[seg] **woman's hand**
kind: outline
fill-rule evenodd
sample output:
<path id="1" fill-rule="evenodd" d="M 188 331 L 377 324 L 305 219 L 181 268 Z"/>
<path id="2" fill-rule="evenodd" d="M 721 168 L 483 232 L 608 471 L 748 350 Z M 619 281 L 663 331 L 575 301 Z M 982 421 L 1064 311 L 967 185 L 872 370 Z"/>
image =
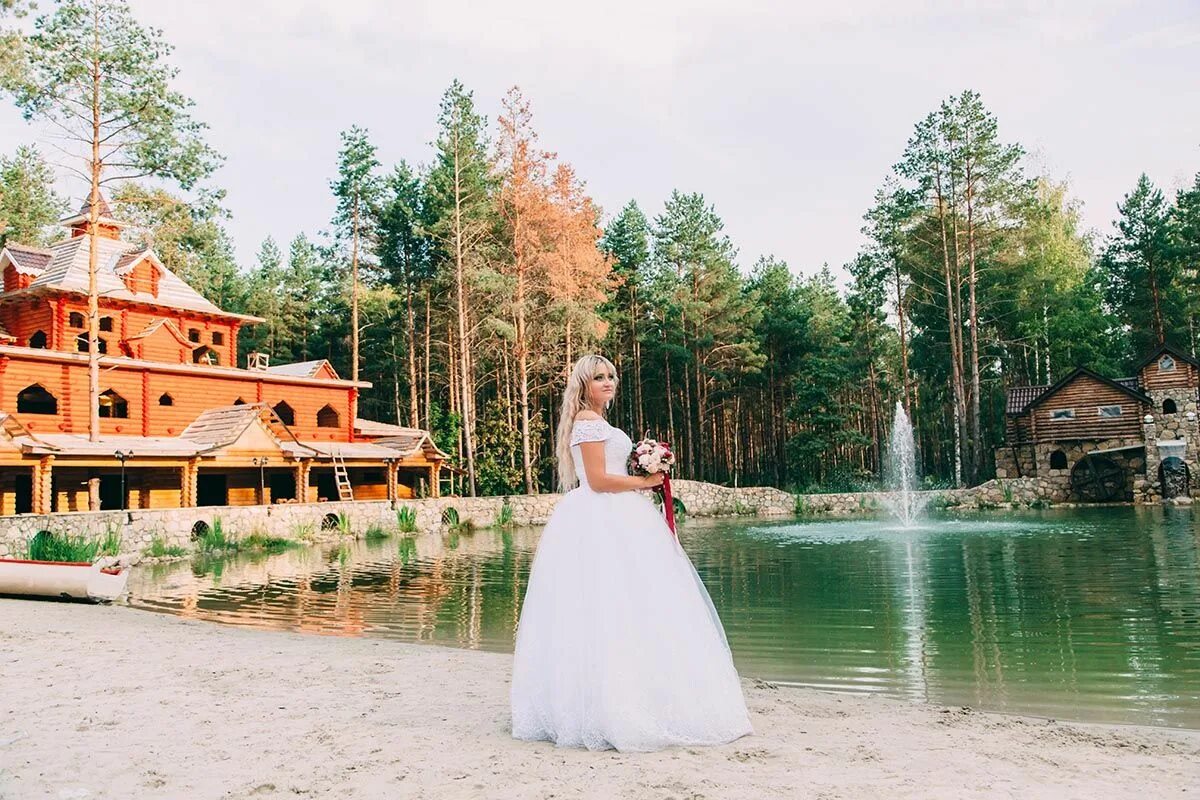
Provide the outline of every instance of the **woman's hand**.
<path id="1" fill-rule="evenodd" d="M 664 481 L 665 474 L 661 472 L 656 472 L 642 477 L 644 482 L 642 488 L 647 489 L 652 489 L 662 485 Z"/>

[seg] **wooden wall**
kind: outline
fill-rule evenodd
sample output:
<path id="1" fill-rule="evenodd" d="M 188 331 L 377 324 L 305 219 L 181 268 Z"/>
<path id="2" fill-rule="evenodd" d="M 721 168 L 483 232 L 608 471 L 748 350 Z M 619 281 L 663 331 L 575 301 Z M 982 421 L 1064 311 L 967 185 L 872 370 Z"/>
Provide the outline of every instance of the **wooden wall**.
<path id="1" fill-rule="evenodd" d="M 283 383 L 264 374 L 232 369 L 227 375 L 161 373 L 145 368 L 120 366 L 109 370 L 112 360 L 102 365 L 101 391 L 112 389 L 127 402 L 128 417 L 124 419 L 101 418 L 101 431 L 106 434 L 154 436 L 177 436 L 201 414 L 210 408 L 232 405 L 239 397 L 244 403 L 265 402 L 273 406 L 285 399 L 295 412 L 295 424 L 289 426 L 298 439 L 328 441 L 350 441 L 352 389 L 344 385 L 320 386 Z M 83 361 L 68 364 L 40 361 L 32 354 L 30 358 L 10 357 L 0 380 L 0 410 L 12 413 L 33 433 L 85 433 L 88 428 L 87 366 Z M 58 399 L 57 416 L 17 413 L 17 393 L 33 383 L 39 383 Z M 338 414 L 339 428 L 324 428 L 317 425 L 317 412 L 328 403 Z M 170 397 L 172 405 L 159 405 L 164 394 Z"/>
<path id="2" fill-rule="evenodd" d="M 192 363 L 194 348 L 204 345 L 216 351 L 219 365 L 236 367 L 236 330 L 240 322 L 236 320 L 207 318 L 203 315 L 168 309 L 146 309 L 133 304 L 110 302 L 101 306 L 100 317 L 112 319 L 112 331 L 101 331 L 99 335 L 106 343 L 108 355 L 122 355 L 122 344 L 126 342 L 130 356 L 169 363 Z M 77 352 L 76 338 L 87 331 L 86 321 L 87 307 L 85 298 L 63 297 L 61 302 L 44 298 L 0 306 L 0 324 L 24 346 L 35 330 L 44 330 L 51 341 L 51 348 L 66 352 Z M 160 344 L 138 351 L 140 340 L 129 340 L 158 319 L 170 319 L 188 341 L 186 345 L 164 346 Z M 83 314 L 83 325 L 69 325 L 71 312 Z M 189 340 L 189 332 L 194 330 L 199 342 Z M 214 334 L 221 339 L 221 343 L 214 342 Z M 59 335 L 55 340 L 56 327 Z"/>
<path id="3" fill-rule="evenodd" d="M 1200 385 L 1200 376 L 1195 366 L 1173 356 L 1176 368 L 1172 371 L 1160 371 L 1159 366 L 1161 356 L 1145 366 L 1140 373 L 1141 382 L 1147 391 L 1176 388 L 1191 387 L 1194 395 L 1195 387 Z"/>
<path id="4" fill-rule="evenodd" d="M 1050 396 L 1042 398 L 1032 410 L 1034 419 L 1036 438 L 1040 441 L 1052 440 L 1101 439 L 1141 436 L 1141 418 L 1146 412 L 1146 405 L 1127 393 L 1086 375 L 1079 376 Z M 1101 419 L 1097 408 L 1103 405 L 1119 405 L 1124 413 L 1118 418 Z M 1053 410 L 1074 407 L 1076 417 L 1069 420 L 1051 421 L 1050 416 Z"/>

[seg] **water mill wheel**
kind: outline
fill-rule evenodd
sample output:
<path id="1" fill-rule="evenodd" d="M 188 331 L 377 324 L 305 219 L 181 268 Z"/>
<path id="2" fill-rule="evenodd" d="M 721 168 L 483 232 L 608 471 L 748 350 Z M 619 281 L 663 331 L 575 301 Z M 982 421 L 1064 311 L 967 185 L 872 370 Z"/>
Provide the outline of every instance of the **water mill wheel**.
<path id="1" fill-rule="evenodd" d="M 1125 490 L 1126 478 L 1124 469 L 1110 459 L 1102 456 L 1090 455 L 1078 461 L 1071 473 L 1071 484 L 1074 494 L 1081 500 L 1087 502 L 1103 502 L 1120 499 Z"/>

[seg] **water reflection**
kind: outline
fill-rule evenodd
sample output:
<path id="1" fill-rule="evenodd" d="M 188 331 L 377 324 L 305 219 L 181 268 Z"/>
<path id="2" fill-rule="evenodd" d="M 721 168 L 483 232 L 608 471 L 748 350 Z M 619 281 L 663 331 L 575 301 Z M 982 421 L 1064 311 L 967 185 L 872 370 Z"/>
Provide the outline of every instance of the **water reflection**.
<path id="1" fill-rule="evenodd" d="M 931 521 L 924 528 L 897 530 L 888 522 L 753 523 L 694 519 L 681 528 L 682 540 L 715 599 L 742 674 L 799 685 L 1061 717 L 1200 727 L 1200 564 L 1197 517 L 1190 509 L 1107 509 L 1025 515 L 984 515 Z M 368 635 L 503 651 L 510 650 L 539 529 L 521 529 L 450 537 L 426 536 L 353 543 L 343 553 L 330 547 L 145 569 L 131 579 L 131 604 L 224 623 L 344 635 Z"/>

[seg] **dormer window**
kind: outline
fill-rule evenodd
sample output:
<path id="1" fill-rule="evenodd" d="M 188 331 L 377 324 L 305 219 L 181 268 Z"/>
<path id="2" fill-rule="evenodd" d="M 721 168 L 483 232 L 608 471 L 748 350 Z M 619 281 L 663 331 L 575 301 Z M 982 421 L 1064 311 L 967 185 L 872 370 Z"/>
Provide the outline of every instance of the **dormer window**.
<path id="1" fill-rule="evenodd" d="M 48 339 L 47 335 L 44 331 L 38 330 L 30 337 L 28 345 L 30 348 L 39 349 L 46 349 L 48 346 Z"/>
<path id="2" fill-rule="evenodd" d="M 1173 357 L 1169 355 L 1163 355 L 1158 362 L 1159 372 L 1173 372 L 1176 368 L 1176 363 Z"/>
<path id="3" fill-rule="evenodd" d="M 99 416 L 103 418 L 128 418 L 128 405 L 126 400 L 114 391 L 110 389 L 100 394 L 99 399 Z"/>
<path id="4" fill-rule="evenodd" d="M 1050 412 L 1050 421 L 1062 421 L 1075 419 L 1075 408 L 1065 408 L 1063 409 L 1055 409 Z"/>
<path id="5" fill-rule="evenodd" d="M 214 350 L 206 346 L 197 347 L 193 352 L 193 362 L 197 364 L 214 365 L 219 365 L 219 354 Z"/>

